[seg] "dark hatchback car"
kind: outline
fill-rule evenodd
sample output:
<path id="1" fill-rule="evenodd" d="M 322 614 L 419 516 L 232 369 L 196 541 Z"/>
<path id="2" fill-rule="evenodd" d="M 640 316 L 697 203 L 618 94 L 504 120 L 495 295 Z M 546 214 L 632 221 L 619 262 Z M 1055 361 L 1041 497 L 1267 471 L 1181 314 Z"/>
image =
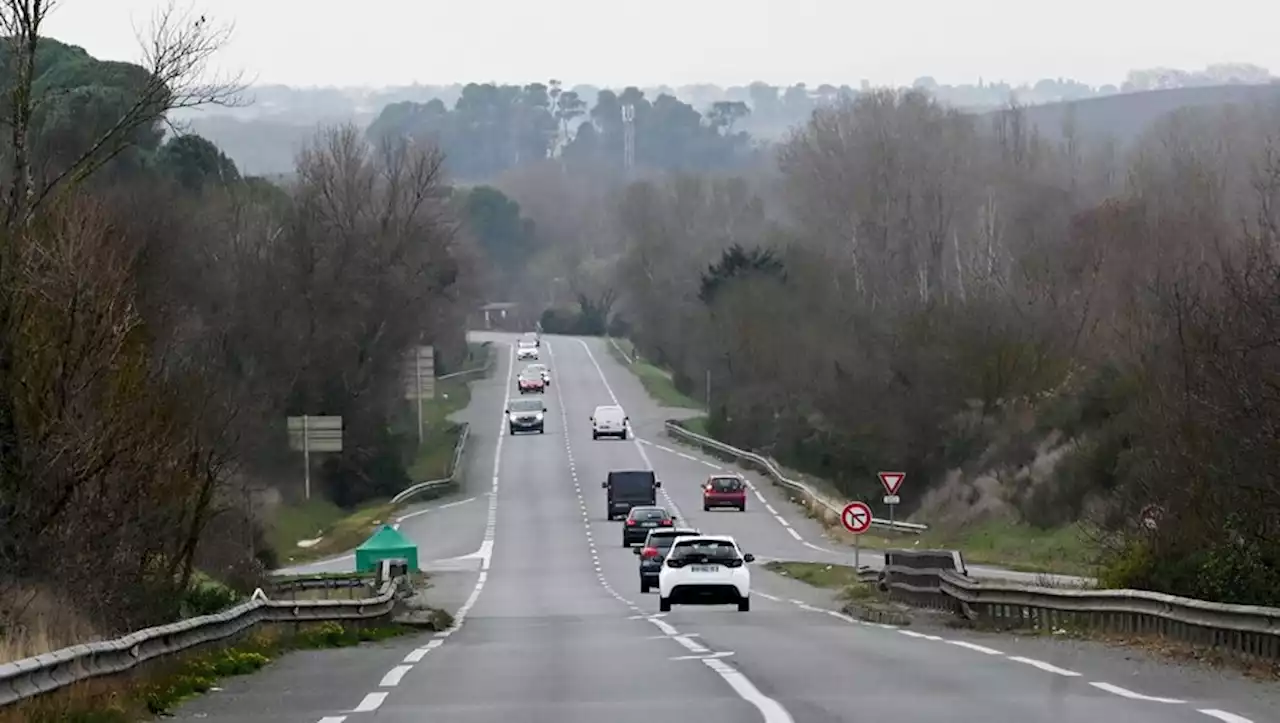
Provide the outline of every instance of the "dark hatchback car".
<path id="1" fill-rule="evenodd" d="M 645 540 L 642 548 L 633 548 L 635 554 L 639 557 L 640 593 L 648 593 L 650 588 L 658 585 L 658 577 L 664 560 L 676 538 L 682 536 L 696 536 L 701 534 L 699 530 L 692 528 L 675 528 L 667 529 L 663 528 L 651 530 Z"/>
<path id="2" fill-rule="evenodd" d="M 633 544 L 643 542 L 651 530 L 663 527 L 674 527 L 675 519 L 665 508 L 654 506 L 639 506 L 631 509 L 624 523 L 622 535 L 622 543 L 624 547 L 629 547 Z"/>

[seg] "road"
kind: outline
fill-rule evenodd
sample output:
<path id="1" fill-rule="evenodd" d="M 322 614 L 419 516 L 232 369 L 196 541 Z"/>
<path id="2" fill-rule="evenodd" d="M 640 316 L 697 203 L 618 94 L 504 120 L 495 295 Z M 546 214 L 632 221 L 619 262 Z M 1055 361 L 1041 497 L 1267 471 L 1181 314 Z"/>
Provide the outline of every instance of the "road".
<path id="1" fill-rule="evenodd" d="M 753 609 L 680 607 L 658 615 L 656 594 L 639 594 L 635 555 L 620 545 L 619 523 L 604 520 L 601 481 L 608 469 L 653 467 L 663 481 L 664 501 L 687 521 L 709 532 L 734 534 L 756 556 L 793 559 L 820 546 L 818 532 L 764 488 L 745 513 L 702 511 L 696 486 L 715 463 L 685 450 L 669 453 L 656 447 L 663 414 L 597 341 L 547 336 L 543 346 L 554 375 L 546 434 L 508 436 L 495 397 L 475 396 L 473 431 L 491 440 L 489 464 L 472 454 L 471 495 L 489 493 L 483 519 L 471 522 L 481 535 L 472 557 L 479 565 L 470 591 L 459 603 L 458 624 L 449 631 L 355 649 L 290 656 L 255 676 L 227 681 L 224 689 L 183 707 L 178 716 L 215 723 L 246 721 L 251 723 L 470 722 L 630 723 L 671 717 L 709 722 L 819 723 L 892 719 L 925 723 L 979 720 L 1056 723 L 1122 719 L 1144 723 L 1192 722 L 1261 723 L 1280 707 L 1278 691 L 1227 673 L 1182 666 L 1088 643 L 928 629 L 915 630 L 860 623 L 828 608 L 826 594 L 755 568 Z M 639 440 L 591 441 L 588 418 L 597 403 L 624 403 L 634 421 Z M 508 395 L 513 388 L 510 352 L 487 384 Z M 459 516 L 465 506 L 421 515 Z"/>

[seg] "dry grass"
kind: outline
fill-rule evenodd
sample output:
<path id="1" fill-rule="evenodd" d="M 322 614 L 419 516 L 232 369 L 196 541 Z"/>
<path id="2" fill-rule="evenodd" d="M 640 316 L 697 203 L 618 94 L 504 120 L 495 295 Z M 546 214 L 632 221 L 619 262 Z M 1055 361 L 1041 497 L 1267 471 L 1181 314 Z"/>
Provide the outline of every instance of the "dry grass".
<path id="1" fill-rule="evenodd" d="M 73 645 L 102 639 L 102 635 L 88 620 L 78 613 L 74 606 L 45 589 L 21 586 L 6 585 L 0 588 L 0 663 L 18 660 L 49 652 Z"/>

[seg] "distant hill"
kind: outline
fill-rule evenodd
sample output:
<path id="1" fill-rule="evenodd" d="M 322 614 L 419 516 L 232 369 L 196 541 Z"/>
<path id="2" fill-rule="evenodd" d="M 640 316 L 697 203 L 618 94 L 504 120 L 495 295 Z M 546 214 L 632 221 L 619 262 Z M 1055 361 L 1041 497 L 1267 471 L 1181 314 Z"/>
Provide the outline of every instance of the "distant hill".
<path id="1" fill-rule="evenodd" d="M 1025 107 L 1025 118 L 1047 139 L 1061 139 L 1064 125 L 1070 114 L 1074 113 L 1074 123 L 1082 136 L 1091 137 L 1109 136 L 1126 146 L 1161 117 L 1178 109 L 1194 107 L 1280 103 L 1280 82 L 1268 85 L 1229 85 L 1146 91 Z M 990 111 L 980 115 L 985 118 L 992 118 L 997 111 Z"/>

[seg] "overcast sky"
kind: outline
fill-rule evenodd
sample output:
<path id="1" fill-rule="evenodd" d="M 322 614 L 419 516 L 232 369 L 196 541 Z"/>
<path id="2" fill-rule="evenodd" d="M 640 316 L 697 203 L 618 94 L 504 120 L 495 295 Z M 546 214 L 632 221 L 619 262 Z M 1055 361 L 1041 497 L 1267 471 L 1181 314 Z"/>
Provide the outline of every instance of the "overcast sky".
<path id="1" fill-rule="evenodd" d="M 728 85 L 760 80 L 772 83 L 905 84 L 924 74 L 949 84 L 999 80 L 1021 83 L 1048 77 L 1068 77 L 1094 85 L 1120 82 L 1129 69 L 1162 66 L 1194 70 L 1215 62 L 1251 62 L 1280 73 L 1280 44 L 1273 35 L 1280 24 L 1280 0 L 1217 0 L 1211 3 L 1159 0 L 1072 0 L 1061 4 L 1020 0 L 920 0 L 891 3 L 868 0 L 655 0 L 612 3 L 600 0 L 216 0 L 197 1 L 192 7 L 216 20 L 235 22 L 234 38 L 219 58 L 219 66 L 262 82 L 298 85 L 391 85 L 477 81 L 526 82 L 551 78 L 605 86 L 710 83 Z M 60 0 L 45 34 L 85 47 L 93 56 L 132 61 L 139 57 L 135 28 L 144 27 L 163 0 Z"/>

